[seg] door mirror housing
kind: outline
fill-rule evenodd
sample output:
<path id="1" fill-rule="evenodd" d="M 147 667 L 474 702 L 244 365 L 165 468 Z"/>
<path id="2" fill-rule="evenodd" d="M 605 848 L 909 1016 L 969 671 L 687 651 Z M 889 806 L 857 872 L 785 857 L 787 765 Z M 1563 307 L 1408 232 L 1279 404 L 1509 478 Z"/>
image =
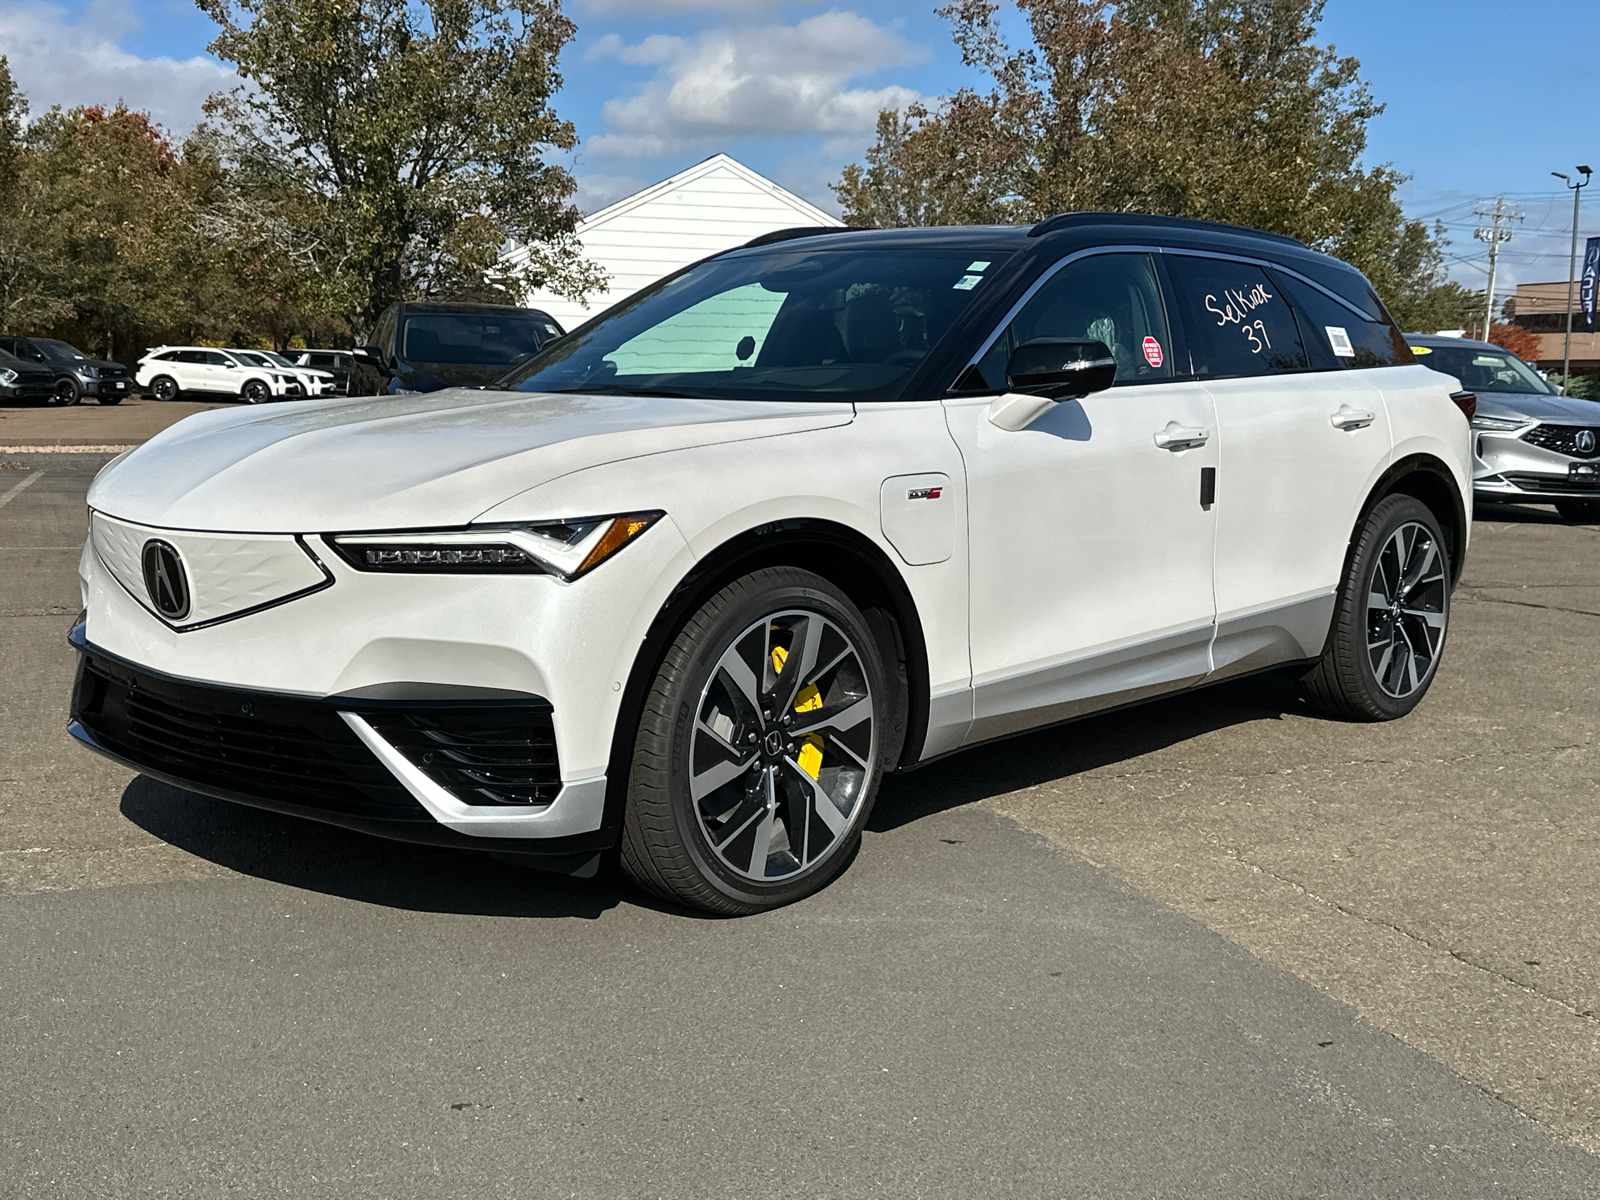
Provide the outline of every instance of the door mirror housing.
<path id="1" fill-rule="evenodd" d="M 387 366 L 386 357 L 380 347 L 368 345 L 356 348 L 352 352 L 353 357 L 357 360 L 368 364 L 381 370 Z"/>
<path id="2" fill-rule="evenodd" d="M 1091 339 L 1037 338 L 1022 344 L 1012 352 L 1006 367 L 1007 386 L 1010 391 L 1060 401 L 1079 398 L 1110 388 L 1116 379 L 1117 364 L 1112 352 L 1102 341 Z"/>

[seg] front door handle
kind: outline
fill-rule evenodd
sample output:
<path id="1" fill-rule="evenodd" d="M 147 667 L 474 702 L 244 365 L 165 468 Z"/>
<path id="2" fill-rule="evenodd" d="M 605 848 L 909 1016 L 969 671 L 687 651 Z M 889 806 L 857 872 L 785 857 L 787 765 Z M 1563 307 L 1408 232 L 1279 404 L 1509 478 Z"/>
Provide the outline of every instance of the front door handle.
<path id="1" fill-rule="evenodd" d="M 1204 445 L 1211 437 L 1210 431 L 1204 428 L 1182 427 L 1175 421 L 1170 421 L 1165 428 L 1154 435 L 1154 442 L 1158 447 L 1176 452 Z"/>
<path id="2" fill-rule="evenodd" d="M 1330 417 L 1330 422 L 1335 428 L 1343 430 L 1355 430 L 1367 427 L 1375 421 L 1376 414 L 1369 412 L 1362 412 L 1353 410 L 1346 405 L 1342 405 L 1340 409 Z"/>

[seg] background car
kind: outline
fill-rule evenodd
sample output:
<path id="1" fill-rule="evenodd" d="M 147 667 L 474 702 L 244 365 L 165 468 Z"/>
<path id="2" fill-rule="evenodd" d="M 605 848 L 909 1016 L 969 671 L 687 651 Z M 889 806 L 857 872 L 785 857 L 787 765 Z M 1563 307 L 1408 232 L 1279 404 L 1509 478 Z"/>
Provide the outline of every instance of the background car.
<path id="1" fill-rule="evenodd" d="M 336 394 L 347 395 L 353 352 L 348 350 L 311 349 L 291 350 L 282 354 L 291 364 L 328 372 L 334 378 Z"/>
<path id="2" fill-rule="evenodd" d="M 52 372 L 54 402 L 63 405 L 77 404 L 86 395 L 93 396 L 103 405 L 116 405 L 133 390 L 133 381 L 126 367 L 119 363 L 91 358 L 67 343 L 56 339 L 13 336 L 0 336 L 0 349 L 16 357 L 48 368 Z"/>
<path id="3" fill-rule="evenodd" d="M 46 401 L 53 397 L 54 375 L 50 370 L 35 363 L 20 359 L 4 350 L 0 350 L 0 399 L 16 399 Z"/>
<path id="4" fill-rule="evenodd" d="M 1519 501 L 1554 505 L 1565 519 L 1581 523 L 1600 523 L 1600 402 L 1562 396 L 1529 365 L 1502 347 L 1472 339 L 1408 333 L 1407 340 L 1420 363 L 1456 379 L 1477 397 L 1473 444 L 1474 499 L 1481 502 Z"/>
<path id="5" fill-rule="evenodd" d="M 353 357 L 348 395 L 400 394 L 432 391 L 451 386 L 490 384 L 564 332 L 556 320 L 540 310 L 487 304 L 406 302 L 389 307 L 378 320 L 371 345 L 356 350 Z"/>
<path id="6" fill-rule="evenodd" d="M 283 355 L 270 351 L 233 349 L 228 352 L 239 358 L 264 368 L 288 374 L 300 383 L 305 396 L 313 398 L 328 397 L 336 394 L 335 380 L 331 373 L 297 365 Z"/>
<path id="7" fill-rule="evenodd" d="M 228 351 L 205 347 L 163 347 L 152 348 L 138 364 L 136 379 L 141 388 L 158 400 L 176 400 L 184 392 L 236 396 L 249 403 L 259 403 L 277 399 L 297 398 L 304 393 L 300 382 L 288 371 L 274 366 L 269 368 L 247 361 Z"/>

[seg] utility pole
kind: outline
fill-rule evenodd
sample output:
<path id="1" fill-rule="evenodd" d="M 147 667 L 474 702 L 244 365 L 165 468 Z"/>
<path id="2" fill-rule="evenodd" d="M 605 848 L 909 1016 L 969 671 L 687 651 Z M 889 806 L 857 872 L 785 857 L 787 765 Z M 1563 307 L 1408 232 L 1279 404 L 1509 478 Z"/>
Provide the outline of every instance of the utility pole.
<path id="1" fill-rule="evenodd" d="M 1483 341 L 1488 341 L 1492 324 L 1498 245 L 1511 239 L 1512 231 L 1509 227 L 1502 229 L 1502 224 L 1511 220 L 1522 221 L 1524 216 L 1512 205 L 1508 205 L 1502 195 L 1491 209 L 1478 208 L 1474 214 L 1480 218 L 1492 218 L 1492 227 L 1486 228 L 1481 224 L 1474 230 L 1474 237 L 1489 244 L 1489 261 L 1485 321 L 1481 336 Z"/>
<path id="2" fill-rule="evenodd" d="M 1563 179 L 1565 185 L 1574 193 L 1571 244 L 1569 256 L 1569 278 L 1567 291 L 1562 395 L 1569 393 L 1570 377 L 1570 348 L 1573 308 L 1573 293 L 1576 271 L 1576 251 L 1581 189 L 1589 184 L 1592 173 L 1590 167 L 1580 165 L 1576 169 L 1583 177 L 1581 182 L 1574 183 L 1567 174 L 1552 171 L 1552 175 Z"/>

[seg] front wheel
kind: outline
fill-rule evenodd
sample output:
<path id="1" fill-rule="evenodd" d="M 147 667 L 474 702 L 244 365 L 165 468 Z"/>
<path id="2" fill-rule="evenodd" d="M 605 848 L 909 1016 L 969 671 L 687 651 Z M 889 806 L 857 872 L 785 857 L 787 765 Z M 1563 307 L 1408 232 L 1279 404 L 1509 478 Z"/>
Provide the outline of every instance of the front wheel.
<path id="1" fill-rule="evenodd" d="M 1347 720 L 1386 721 L 1405 716 L 1419 703 L 1433 681 L 1445 641 L 1450 611 L 1450 568 L 1445 539 L 1434 513 L 1412 496 L 1391 495 L 1377 504 L 1359 531 L 1338 598 L 1333 627 L 1321 659 L 1302 681 L 1302 691 L 1313 708 Z"/>
<path id="2" fill-rule="evenodd" d="M 843 869 L 857 845 L 882 775 L 887 684 L 880 650 L 859 610 L 835 586 L 813 573 L 783 566 L 757 571 L 724 587 L 685 623 L 666 655 L 644 704 L 630 770 L 621 853 L 622 868 L 637 884 L 666 898 L 722 915 L 748 914 L 793 902 L 821 888 Z"/>
<path id="3" fill-rule="evenodd" d="M 82 397 L 81 387 L 74 378 L 68 376 L 60 378 L 56 381 L 52 403 L 58 406 L 70 406 L 79 404 Z"/>
<path id="4" fill-rule="evenodd" d="M 253 404 L 265 403 L 270 397 L 270 393 L 266 385 L 255 379 L 246 383 L 243 389 L 242 397 L 246 403 Z"/>
<path id="5" fill-rule="evenodd" d="M 1600 524 L 1600 500 L 1582 499 L 1584 500 L 1557 501 L 1555 505 L 1558 513 L 1565 521 L 1575 524 Z"/>

